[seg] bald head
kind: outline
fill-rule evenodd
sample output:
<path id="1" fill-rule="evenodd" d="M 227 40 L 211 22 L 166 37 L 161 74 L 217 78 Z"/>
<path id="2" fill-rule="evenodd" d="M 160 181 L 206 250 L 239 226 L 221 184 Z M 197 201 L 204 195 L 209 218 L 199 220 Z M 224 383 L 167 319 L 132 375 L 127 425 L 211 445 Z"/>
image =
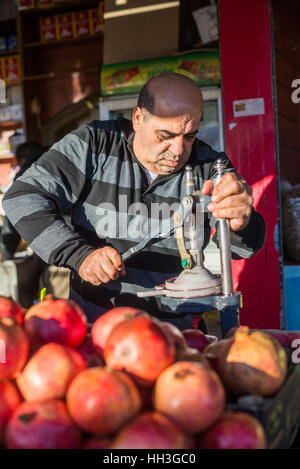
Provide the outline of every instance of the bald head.
<path id="1" fill-rule="evenodd" d="M 202 111 L 202 94 L 200 89 L 193 80 L 184 75 L 173 73 L 166 73 L 154 77 L 145 84 L 139 95 L 138 106 L 153 115 L 160 117 L 175 117 L 187 112 L 192 109 L 194 110 L 199 109 L 200 114 Z"/>

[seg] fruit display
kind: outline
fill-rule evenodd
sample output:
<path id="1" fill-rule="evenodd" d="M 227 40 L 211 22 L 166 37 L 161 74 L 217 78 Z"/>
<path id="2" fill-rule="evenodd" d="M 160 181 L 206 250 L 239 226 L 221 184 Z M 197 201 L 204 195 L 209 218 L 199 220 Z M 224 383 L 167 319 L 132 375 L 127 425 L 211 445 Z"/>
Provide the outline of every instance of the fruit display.
<path id="1" fill-rule="evenodd" d="M 266 428 L 262 421 L 250 412 L 233 408 L 240 399 L 272 399 L 283 389 L 288 377 L 288 355 L 286 350 L 291 338 L 281 338 L 280 331 L 271 333 L 250 330 L 246 326 L 235 328 L 224 339 L 218 340 L 197 330 L 181 331 L 171 323 L 164 322 L 139 309 L 128 307 L 116 307 L 105 313 L 88 329 L 87 317 L 80 307 L 71 301 L 47 297 L 30 308 L 25 315 L 18 303 L 0 296 L 0 342 L 3 346 L 0 363 L 0 448 L 17 449 L 227 449 L 261 449 L 270 447 Z"/>

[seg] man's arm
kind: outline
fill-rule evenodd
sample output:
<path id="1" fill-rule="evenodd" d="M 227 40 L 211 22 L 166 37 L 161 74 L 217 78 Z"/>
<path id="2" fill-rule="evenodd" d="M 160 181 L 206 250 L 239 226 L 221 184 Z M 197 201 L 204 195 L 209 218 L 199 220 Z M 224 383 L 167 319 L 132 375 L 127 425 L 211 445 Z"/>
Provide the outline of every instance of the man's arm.
<path id="1" fill-rule="evenodd" d="M 84 259 L 94 248 L 87 243 L 85 239 L 71 229 L 64 221 L 60 214 L 72 206 L 78 199 L 86 181 L 92 177 L 92 154 L 94 134 L 92 127 L 86 125 L 67 135 L 47 152 L 20 177 L 15 182 L 7 192 L 3 200 L 3 207 L 8 218 L 16 230 L 37 255 L 47 263 L 66 267 L 77 270 Z"/>
<path id="2" fill-rule="evenodd" d="M 212 195 L 211 202 L 208 207 L 214 218 L 224 218 L 228 219 L 231 235 L 231 247 L 233 259 L 248 258 L 259 251 L 264 246 L 266 227 L 263 217 L 253 208 L 252 190 L 243 177 L 239 176 L 233 169 L 229 160 L 227 159 L 229 171 L 224 175 L 219 183 L 213 188 L 212 178 L 214 177 L 215 173 L 212 165 L 210 180 L 206 181 L 202 189 L 203 193 Z M 218 246 L 218 234 L 216 230 L 213 240 Z M 223 158 L 226 155 L 222 154 Z"/>

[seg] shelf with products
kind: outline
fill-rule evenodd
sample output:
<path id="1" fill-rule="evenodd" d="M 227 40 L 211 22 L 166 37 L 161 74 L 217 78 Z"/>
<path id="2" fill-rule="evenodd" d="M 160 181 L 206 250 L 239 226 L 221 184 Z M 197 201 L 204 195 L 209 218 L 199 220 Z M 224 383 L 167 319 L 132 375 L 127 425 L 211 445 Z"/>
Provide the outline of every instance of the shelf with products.
<path id="1" fill-rule="evenodd" d="M 99 90 L 99 69 L 102 63 L 103 35 L 103 20 L 94 20 L 94 12 L 99 12 L 99 0 L 92 0 L 82 1 L 73 0 L 52 6 L 18 11 L 18 26 L 20 46 L 20 59 L 22 74 L 22 84 L 27 138 L 36 141 L 41 141 L 43 127 L 67 106 Z M 62 23 L 63 17 L 67 18 L 68 24 Z M 94 27 L 98 24 L 98 30 Z"/>

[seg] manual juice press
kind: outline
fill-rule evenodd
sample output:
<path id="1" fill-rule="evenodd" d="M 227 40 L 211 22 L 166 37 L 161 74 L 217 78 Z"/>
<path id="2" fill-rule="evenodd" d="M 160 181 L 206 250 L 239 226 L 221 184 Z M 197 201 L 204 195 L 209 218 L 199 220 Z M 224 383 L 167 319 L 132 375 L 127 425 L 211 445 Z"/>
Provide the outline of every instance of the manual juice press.
<path id="1" fill-rule="evenodd" d="M 121 258 L 125 261 L 145 248 L 175 233 L 183 271 L 176 277 L 168 279 L 164 284 L 156 286 L 154 290 L 137 292 L 137 297 L 155 297 L 160 311 L 177 314 L 194 314 L 198 316 L 202 313 L 216 310 L 220 311 L 222 335 L 224 336 L 229 329 L 239 325 L 239 310 L 241 303 L 241 293 L 233 291 L 230 234 L 226 219 L 217 219 L 217 225 L 220 255 L 221 275 L 215 275 L 205 268 L 202 248 L 204 241 L 204 214 L 210 201 L 210 197 L 202 194 L 200 190 L 195 190 L 193 171 L 190 165 L 185 166 L 185 182 L 186 194 L 181 201 L 178 209 L 173 216 L 173 226 L 168 232 L 159 234 L 151 239 L 141 242 L 123 254 Z M 226 166 L 221 159 L 215 163 L 216 176 L 213 181 L 215 186 L 222 178 Z M 186 246 L 186 239 L 189 244 L 189 250 Z"/>

